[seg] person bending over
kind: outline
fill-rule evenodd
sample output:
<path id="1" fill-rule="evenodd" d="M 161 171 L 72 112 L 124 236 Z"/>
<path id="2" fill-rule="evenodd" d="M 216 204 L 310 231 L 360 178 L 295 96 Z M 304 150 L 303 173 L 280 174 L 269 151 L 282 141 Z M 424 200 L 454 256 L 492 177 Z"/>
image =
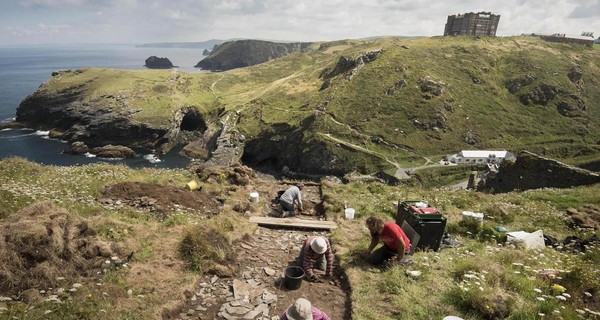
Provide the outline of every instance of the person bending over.
<path id="1" fill-rule="evenodd" d="M 299 207 L 300 212 L 303 212 L 303 207 L 301 191 L 305 185 L 299 183 L 297 186 L 293 186 L 287 189 L 280 197 L 279 201 L 284 211 L 282 217 L 285 217 L 294 215 L 294 204 L 297 203 Z"/>
<path id="2" fill-rule="evenodd" d="M 366 252 L 371 264 L 376 265 L 380 265 L 386 262 L 395 262 L 400 263 L 406 252 L 410 251 L 410 241 L 402 229 L 395 222 L 385 222 L 380 217 L 372 216 L 366 220 L 366 224 L 371 234 L 371 242 Z M 379 242 L 383 242 L 383 245 L 374 251 L 373 251 Z"/>
<path id="3" fill-rule="evenodd" d="M 304 243 L 299 255 L 296 259 L 296 263 L 304 270 L 306 279 L 314 282 L 319 280 L 313 269 L 315 267 L 326 272 L 325 277 L 331 277 L 333 270 L 333 266 L 334 256 L 330 242 L 322 236 L 310 236 Z"/>

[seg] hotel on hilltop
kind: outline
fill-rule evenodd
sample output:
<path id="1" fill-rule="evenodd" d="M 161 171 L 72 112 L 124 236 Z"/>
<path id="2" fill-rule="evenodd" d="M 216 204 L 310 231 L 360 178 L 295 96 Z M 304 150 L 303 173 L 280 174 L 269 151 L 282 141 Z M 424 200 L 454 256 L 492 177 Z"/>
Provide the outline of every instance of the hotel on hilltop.
<path id="1" fill-rule="evenodd" d="M 445 26 L 444 36 L 470 35 L 471 36 L 496 36 L 496 31 L 498 26 L 500 15 L 495 15 L 490 12 L 483 12 L 473 13 L 468 13 L 448 16 L 447 22 Z"/>

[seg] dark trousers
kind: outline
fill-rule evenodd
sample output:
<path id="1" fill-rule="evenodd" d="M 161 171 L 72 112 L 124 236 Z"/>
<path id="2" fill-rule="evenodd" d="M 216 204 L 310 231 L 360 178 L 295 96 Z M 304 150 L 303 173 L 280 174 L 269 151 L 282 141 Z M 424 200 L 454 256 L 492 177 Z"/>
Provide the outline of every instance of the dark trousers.
<path id="1" fill-rule="evenodd" d="M 370 263 L 374 265 L 379 265 L 391 258 L 397 256 L 398 252 L 394 250 L 389 249 L 387 246 L 383 245 L 377 249 L 372 252 L 370 258 Z"/>
<path id="2" fill-rule="evenodd" d="M 293 203 L 291 204 L 285 201 L 281 200 L 279 202 L 283 209 L 283 210 L 288 212 L 292 214 L 294 213 L 294 205 Z"/>

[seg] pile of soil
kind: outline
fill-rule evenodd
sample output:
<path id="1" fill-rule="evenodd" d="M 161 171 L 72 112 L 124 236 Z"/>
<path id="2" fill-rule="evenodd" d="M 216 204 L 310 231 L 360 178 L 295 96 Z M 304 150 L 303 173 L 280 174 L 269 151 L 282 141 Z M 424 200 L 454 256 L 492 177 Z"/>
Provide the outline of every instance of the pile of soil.
<path id="1" fill-rule="evenodd" d="M 200 181 L 207 182 L 226 182 L 233 185 L 242 186 L 248 185 L 256 177 L 256 173 L 250 168 L 239 164 L 235 164 L 227 167 L 217 166 L 206 167 L 199 165 L 193 169 Z"/>
<path id="2" fill-rule="evenodd" d="M 70 217 L 66 209 L 55 207 L 47 202 L 41 202 L 29 206 L 10 216 L 0 228 L 0 292 L 6 295 L 18 296 L 23 292 L 31 288 L 44 289 L 57 287 L 59 280 L 73 282 L 83 277 L 90 277 L 96 275 L 102 268 L 103 263 L 114 256 L 122 255 L 122 250 L 114 244 L 100 240 L 96 235 L 96 231 L 88 226 L 86 222 L 76 218 Z"/>
<path id="3" fill-rule="evenodd" d="M 571 221 L 570 223 L 572 227 L 588 228 L 596 230 L 600 230 L 600 208 L 596 206 L 592 205 L 585 205 L 578 209 L 570 208 L 566 210 L 567 215 L 570 217 Z"/>
<path id="4" fill-rule="evenodd" d="M 178 186 L 136 182 L 125 182 L 106 186 L 102 193 L 103 198 L 98 199 L 99 202 L 106 205 L 124 204 L 125 205 L 166 213 L 170 211 L 174 208 L 184 208 L 192 211 L 200 215 L 212 216 L 218 214 L 220 210 L 220 203 L 216 200 L 214 196 L 200 190 L 189 190 Z"/>

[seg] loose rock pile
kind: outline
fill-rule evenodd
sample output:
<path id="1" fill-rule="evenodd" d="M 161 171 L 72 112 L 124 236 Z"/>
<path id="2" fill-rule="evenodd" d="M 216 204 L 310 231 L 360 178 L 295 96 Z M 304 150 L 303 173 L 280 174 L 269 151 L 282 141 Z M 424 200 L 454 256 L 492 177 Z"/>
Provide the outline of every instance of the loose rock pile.
<path id="1" fill-rule="evenodd" d="M 237 245 L 238 259 L 241 263 L 238 274 L 232 279 L 220 278 L 216 276 L 205 276 L 199 284 L 195 292 L 188 294 L 188 301 L 179 313 L 178 319 L 223 319 L 232 320 L 236 319 L 253 320 L 277 320 L 279 316 L 297 297 L 303 296 L 311 300 L 311 293 L 322 298 L 327 295 L 331 300 L 341 296 L 340 304 L 343 306 L 345 294 L 341 289 L 330 284 L 314 284 L 304 282 L 303 287 L 318 285 L 328 289 L 313 290 L 309 288 L 302 290 L 286 291 L 283 281 L 284 268 L 293 262 L 307 237 L 313 235 L 327 235 L 323 232 L 314 232 L 270 229 L 266 228 L 258 228 L 253 238 Z M 337 290 L 336 294 L 331 290 Z"/>

